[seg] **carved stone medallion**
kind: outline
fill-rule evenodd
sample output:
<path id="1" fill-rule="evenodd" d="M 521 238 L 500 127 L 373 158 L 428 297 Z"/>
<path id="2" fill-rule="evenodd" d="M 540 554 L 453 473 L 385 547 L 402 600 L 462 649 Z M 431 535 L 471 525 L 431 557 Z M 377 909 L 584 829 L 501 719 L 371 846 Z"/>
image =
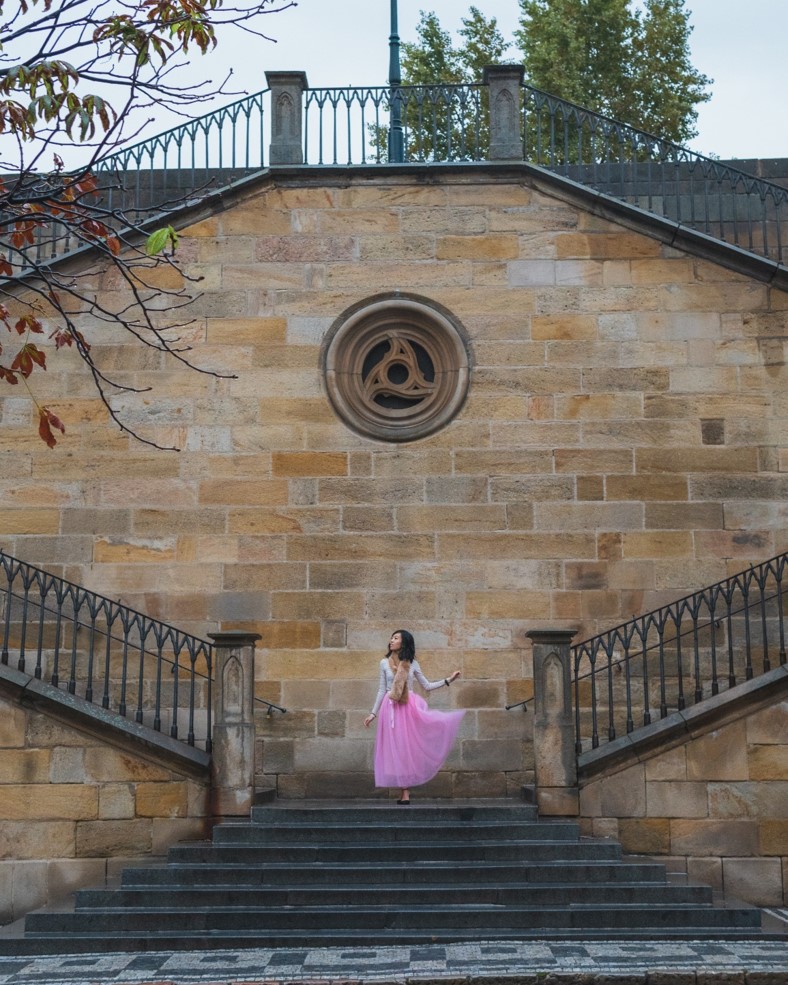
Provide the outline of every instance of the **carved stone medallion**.
<path id="1" fill-rule="evenodd" d="M 447 424 L 460 409 L 466 396 L 469 380 L 469 358 L 465 333 L 457 321 L 441 307 L 425 299 L 398 294 L 376 296 L 345 312 L 332 327 L 323 349 L 323 364 L 328 395 L 336 412 L 349 427 L 362 435 L 395 442 L 411 441 L 432 433 Z"/>

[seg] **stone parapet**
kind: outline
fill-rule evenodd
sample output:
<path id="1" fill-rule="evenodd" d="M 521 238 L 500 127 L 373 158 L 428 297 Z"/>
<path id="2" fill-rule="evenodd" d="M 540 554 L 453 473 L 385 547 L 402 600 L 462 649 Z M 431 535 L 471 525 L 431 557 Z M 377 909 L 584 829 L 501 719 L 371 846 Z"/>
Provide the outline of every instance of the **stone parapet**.
<path id="1" fill-rule="evenodd" d="M 627 750 L 612 748 L 606 765 L 603 748 L 580 758 L 580 819 L 586 833 L 619 838 L 626 853 L 671 859 L 671 868 L 715 887 L 723 895 L 765 906 L 786 905 L 788 886 L 788 674 L 783 666 L 759 679 L 748 682 L 684 713 L 688 718 L 680 732 L 663 728 L 661 744 L 656 735 L 646 735 L 639 745 L 636 732 L 629 738 Z"/>
<path id="2" fill-rule="evenodd" d="M 0 695 L 0 923 L 9 923 L 35 908 L 51 904 L 88 885 L 99 886 L 111 881 L 121 866 L 162 856 L 178 840 L 203 838 L 209 830 L 207 769 L 181 756 L 153 753 L 153 744 L 146 746 L 120 733 L 113 743 L 110 729 L 85 720 L 80 728 L 67 708 L 56 718 L 34 706 L 14 682 L 18 675 L 5 666 Z"/>

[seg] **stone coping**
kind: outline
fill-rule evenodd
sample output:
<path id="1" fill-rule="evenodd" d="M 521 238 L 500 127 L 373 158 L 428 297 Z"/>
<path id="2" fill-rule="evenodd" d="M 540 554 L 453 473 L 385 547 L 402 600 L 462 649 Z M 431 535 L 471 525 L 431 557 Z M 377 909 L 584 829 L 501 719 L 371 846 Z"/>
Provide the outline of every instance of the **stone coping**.
<path id="1" fill-rule="evenodd" d="M 276 165 L 242 177 L 196 201 L 187 201 L 180 210 L 151 215 L 143 221 L 136 236 L 130 235 L 129 243 L 141 241 L 148 232 L 165 220 L 181 230 L 241 203 L 251 194 L 256 194 L 267 184 L 311 187 L 338 184 L 345 186 L 356 179 L 368 186 L 370 179 L 400 183 L 435 183 L 448 177 L 461 178 L 464 182 L 483 181 L 506 183 L 522 183 L 572 204 L 591 213 L 684 251 L 784 291 L 788 291 L 788 267 L 776 261 L 756 255 L 671 219 L 654 214 L 533 164 L 506 162 L 488 162 L 370 165 Z M 89 245 L 51 262 L 54 267 L 69 267 L 95 255 L 95 248 Z"/>

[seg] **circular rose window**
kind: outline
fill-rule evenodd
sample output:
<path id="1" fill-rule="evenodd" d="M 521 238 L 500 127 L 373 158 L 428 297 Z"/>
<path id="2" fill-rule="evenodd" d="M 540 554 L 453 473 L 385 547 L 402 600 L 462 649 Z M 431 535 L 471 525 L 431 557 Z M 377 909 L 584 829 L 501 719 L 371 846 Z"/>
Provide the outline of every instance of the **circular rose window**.
<path id="1" fill-rule="evenodd" d="M 443 309 L 423 299 L 395 294 L 373 298 L 345 312 L 331 328 L 324 347 L 323 358 L 327 391 L 335 411 L 350 428 L 363 435 L 390 441 L 409 441 L 432 433 L 450 421 L 463 405 L 469 383 L 469 361 L 465 334 L 460 325 Z"/>

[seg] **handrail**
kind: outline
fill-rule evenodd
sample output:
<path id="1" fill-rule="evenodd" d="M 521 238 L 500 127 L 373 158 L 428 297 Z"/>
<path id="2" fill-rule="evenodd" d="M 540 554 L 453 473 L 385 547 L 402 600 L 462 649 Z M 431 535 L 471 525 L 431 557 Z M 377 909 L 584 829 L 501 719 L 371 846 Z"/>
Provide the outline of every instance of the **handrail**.
<path id="1" fill-rule="evenodd" d="M 287 709 L 277 705 L 274 703 L 267 700 L 255 696 L 254 701 L 267 706 L 267 710 L 266 715 L 271 716 L 274 710 L 282 713 L 286 713 Z"/>
<path id="2" fill-rule="evenodd" d="M 687 707 L 687 700 L 697 703 L 772 669 L 775 654 L 780 665 L 786 664 L 786 577 L 788 553 L 783 553 L 665 606 L 631 620 L 572 647 L 572 663 L 577 754 L 600 745 L 600 741 L 612 741 L 621 733 L 629 734 L 638 727 L 650 725 L 655 715 L 662 719 Z"/>
<path id="3" fill-rule="evenodd" d="M 7 665 L 13 652 L 18 670 L 28 673 L 29 656 L 34 656 L 33 676 L 116 713 L 161 732 L 168 724 L 170 737 L 179 739 L 179 731 L 186 730 L 185 742 L 194 747 L 198 741 L 211 752 L 213 644 L 147 616 L 119 602 L 93 592 L 0 551 L 0 577 L 5 577 L 5 586 L 0 588 L 3 621 L 0 663 Z"/>

